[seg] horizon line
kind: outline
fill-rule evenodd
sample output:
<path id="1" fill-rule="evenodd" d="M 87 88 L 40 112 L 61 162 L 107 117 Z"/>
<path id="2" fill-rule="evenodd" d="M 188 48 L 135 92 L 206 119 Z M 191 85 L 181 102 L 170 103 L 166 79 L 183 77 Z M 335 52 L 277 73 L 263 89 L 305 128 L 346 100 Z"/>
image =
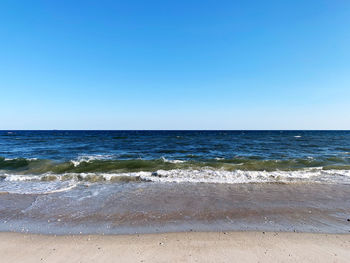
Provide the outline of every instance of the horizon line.
<path id="1" fill-rule="evenodd" d="M 350 129 L 0 129 L 0 132 L 7 131 L 350 131 Z"/>

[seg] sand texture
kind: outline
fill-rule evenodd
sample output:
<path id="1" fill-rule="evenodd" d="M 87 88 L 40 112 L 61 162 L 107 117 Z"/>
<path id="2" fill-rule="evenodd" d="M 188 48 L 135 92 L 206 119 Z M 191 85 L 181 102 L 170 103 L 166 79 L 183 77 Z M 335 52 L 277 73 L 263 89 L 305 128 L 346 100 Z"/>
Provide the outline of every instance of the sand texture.
<path id="1" fill-rule="evenodd" d="M 43 235 L 12 233 L 0 233 L 0 242 L 1 262 L 89 262 L 319 262 L 350 262 L 350 234 L 319 234 L 297 233 L 259 232 L 188 232 L 183 233 L 148 234 L 140 235 L 112 235 L 108 236 L 96 235 L 65 236 Z"/>

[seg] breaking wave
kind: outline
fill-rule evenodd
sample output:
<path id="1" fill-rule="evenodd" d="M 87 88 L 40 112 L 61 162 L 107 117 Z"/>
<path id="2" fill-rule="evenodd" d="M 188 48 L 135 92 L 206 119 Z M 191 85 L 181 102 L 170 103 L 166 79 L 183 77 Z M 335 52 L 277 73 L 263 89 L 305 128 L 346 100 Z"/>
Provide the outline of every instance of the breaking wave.
<path id="1" fill-rule="evenodd" d="M 241 158 L 229 159 L 217 158 L 213 160 L 205 160 L 199 161 L 168 159 L 164 158 L 153 160 L 132 159 L 126 160 L 115 160 L 111 155 L 96 155 L 94 156 L 82 156 L 74 160 L 59 162 L 51 160 L 18 158 L 14 159 L 0 158 L 0 191 L 22 193 L 51 193 L 71 190 L 81 184 L 104 183 L 156 182 L 163 183 L 218 183 L 231 184 L 254 183 L 331 183 L 350 184 L 350 157 L 331 157 L 320 159 L 311 158 L 284 160 L 263 160 L 255 158 Z"/>
<path id="2" fill-rule="evenodd" d="M 249 171 L 237 170 L 231 171 L 211 169 L 207 168 L 198 170 L 193 169 L 181 170 L 183 169 L 165 170 L 160 170 L 153 172 L 149 172 L 143 171 L 139 172 L 119 173 L 75 173 L 55 174 L 31 175 L 7 174 L 2 176 L 2 181 L 31 181 L 50 182 L 61 181 L 88 182 L 92 183 L 101 182 L 138 182 L 142 181 L 147 182 L 173 182 L 182 183 L 186 182 L 195 183 L 225 183 L 229 184 L 244 183 L 282 183 L 305 182 L 334 183 L 350 183 L 350 170 L 324 170 L 320 168 L 304 169 L 296 171 Z"/>
<path id="3" fill-rule="evenodd" d="M 7 159 L 0 157 L 0 172 L 22 174 L 39 174 L 52 173 L 56 174 L 73 173 L 117 173 L 140 172 L 144 171 L 149 172 L 154 172 L 160 170 L 200 170 L 206 168 L 217 170 L 232 171 L 240 170 L 247 171 L 295 171 L 307 168 L 316 168 L 320 167 L 324 170 L 350 170 L 350 156 L 346 155 L 342 157 L 313 158 L 280 160 L 264 160 L 252 157 L 250 158 L 240 158 L 228 159 L 218 158 L 214 159 L 193 161 L 194 160 L 171 160 L 164 157 L 160 159 L 147 160 L 141 159 L 124 159 L 126 160 L 115 159 L 109 155 L 98 155 L 94 156 L 82 156 L 77 159 L 63 162 L 41 159 L 27 159 L 23 158 Z"/>

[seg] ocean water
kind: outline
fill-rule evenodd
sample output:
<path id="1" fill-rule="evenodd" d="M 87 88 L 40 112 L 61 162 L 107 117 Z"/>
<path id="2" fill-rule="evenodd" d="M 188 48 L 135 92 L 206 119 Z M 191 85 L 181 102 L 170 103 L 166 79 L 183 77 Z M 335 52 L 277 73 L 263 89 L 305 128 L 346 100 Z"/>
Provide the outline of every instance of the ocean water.
<path id="1" fill-rule="evenodd" d="M 347 219 L 350 215 L 350 205 L 346 198 L 350 193 L 350 131 L 0 131 L 0 231 L 25 231 L 51 233 L 121 233 L 194 230 L 269 230 L 327 232 L 346 232 L 350 230 Z"/>

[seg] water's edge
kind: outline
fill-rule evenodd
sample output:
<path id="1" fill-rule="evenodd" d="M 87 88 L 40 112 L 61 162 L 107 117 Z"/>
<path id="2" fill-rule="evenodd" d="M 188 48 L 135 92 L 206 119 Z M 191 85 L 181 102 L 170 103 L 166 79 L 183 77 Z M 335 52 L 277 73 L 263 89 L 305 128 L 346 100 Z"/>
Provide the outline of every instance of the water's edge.
<path id="1" fill-rule="evenodd" d="M 350 187 L 343 185 L 317 184 L 229 184 L 149 183 L 132 183 L 122 186 L 118 184 L 83 186 L 70 191 L 51 194 L 0 194 L 0 231 L 7 231 L 49 234 L 126 234 L 195 231 L 268 231 L 293 232 L 336 233 L 350 233 L 350 224 L 347 220 L 350 216 L 350 205 L 347 198 L 350 194 Z"/>

